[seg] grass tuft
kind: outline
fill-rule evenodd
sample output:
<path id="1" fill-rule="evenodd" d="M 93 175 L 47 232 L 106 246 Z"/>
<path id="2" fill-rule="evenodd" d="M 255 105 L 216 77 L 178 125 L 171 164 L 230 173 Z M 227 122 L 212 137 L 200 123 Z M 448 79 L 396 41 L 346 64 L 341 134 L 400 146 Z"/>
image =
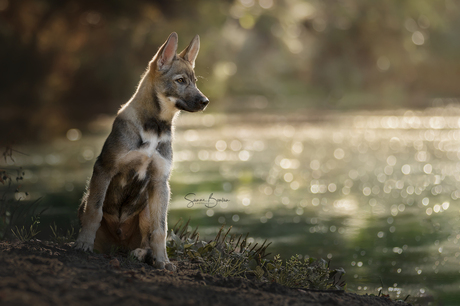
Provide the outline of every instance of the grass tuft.
<path id="1" fill-rule="evenodd" d="M 13 235 L 19 240 L 23 242 L 28 241 L 32 239 L 39 233 L 38 227 L 40 223 L 40 217 L 38 216 L 34 216 L 33 218 L 32 216 L 32 221 L 31 225 L 27 228 L 23 225 L 20 229 L 17 225 L 14 229 L 11 230 Z"/>
<path id="2" fill-rule="evenodd" d="M 67 229 L 66 234 L 62 233 L 61 229 L 58 229 L 58 228 L 55 222 L 51 226 L 50 224 L 50 228 L 52 232 L 51 240 L 57 243 L 62 243 L 73 242 L 75 241 L 77 233 L 73 225 L 70 229 Z"/>

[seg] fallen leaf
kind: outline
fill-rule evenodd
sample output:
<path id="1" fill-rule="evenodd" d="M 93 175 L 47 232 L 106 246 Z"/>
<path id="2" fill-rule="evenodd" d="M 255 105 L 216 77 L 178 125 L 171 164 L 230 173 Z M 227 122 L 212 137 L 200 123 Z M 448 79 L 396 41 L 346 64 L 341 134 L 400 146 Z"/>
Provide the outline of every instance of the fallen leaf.
<path id="1" fill-rule="evenodd" d="M 118 259 L 115 258 L 113 259 L 109 262 L 114 268 L 119 269 L 120 269 L 120 261 L 119 263 Z"/>

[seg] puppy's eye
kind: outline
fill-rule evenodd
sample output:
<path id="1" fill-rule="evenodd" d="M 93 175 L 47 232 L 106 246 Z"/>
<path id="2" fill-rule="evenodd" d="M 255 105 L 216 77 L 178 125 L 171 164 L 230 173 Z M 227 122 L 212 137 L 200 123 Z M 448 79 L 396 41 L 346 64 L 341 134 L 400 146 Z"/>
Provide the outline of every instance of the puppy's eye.
<path id="1" fill-rule="evenodd" d="M 184 83 L 185 82 L 184 78 L 180 78 L 176 80 L 178 83 Z"/>

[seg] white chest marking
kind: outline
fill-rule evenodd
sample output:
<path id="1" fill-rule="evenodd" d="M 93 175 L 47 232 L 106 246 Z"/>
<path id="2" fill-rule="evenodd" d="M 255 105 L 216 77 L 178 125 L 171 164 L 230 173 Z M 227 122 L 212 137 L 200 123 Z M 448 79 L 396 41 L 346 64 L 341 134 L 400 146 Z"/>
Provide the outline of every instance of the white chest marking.
<path id="1" fill-rule="evenodd" d="M 160 137 L 157 133 L 141 132 L 142 140 L 144 144 L 138 149 L 138 152 L 148 157 L 138 171 L 139 178 L 144 178 L 147 170 L 147 165 L 151 162 L 155 163 L 156 173 L 163 177 L 169 177 L 170 172 L 171 168 L 171 161 L 163 157 L 157 150 L 158 144 L 161 142 L 167 142 L 171 141 L 171 137 L 170 133 L 163 133 Z"/>
<path id="2" fill-rule="evenodd" d="M 171 139 L 171 135 L 168 133 L 164 133 L 160 136 L 157 135 L 159 134 L 146 132 L 141 132 L 141 136 L 143 143 L 143 144 L 139 149 L 138 151 L 148 156 L 148 157 L 152 157 L 158 153 L 157 150 L 158 144 L 161 142 L 169 142 Z"/>

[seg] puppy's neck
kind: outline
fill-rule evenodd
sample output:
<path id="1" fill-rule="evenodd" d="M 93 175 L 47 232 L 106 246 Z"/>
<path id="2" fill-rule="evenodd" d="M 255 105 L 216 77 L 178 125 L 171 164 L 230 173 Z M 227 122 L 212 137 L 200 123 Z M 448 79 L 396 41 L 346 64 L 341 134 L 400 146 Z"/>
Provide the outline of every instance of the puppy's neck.
<path id="1" fill-rule="evenodd" d="M 120 108 L 119 114 L 126 110 L 134 111 L 141 120 L 144 118 L 156 118 L 159 120 L 164 121 L 172 125 L 179 111 L 175 106 L 175 101 L 161 93 L 157 91 L 150 77 L 147 72 L 141 80 L 135 93 L 128 103 L 127 103 Z"/>

